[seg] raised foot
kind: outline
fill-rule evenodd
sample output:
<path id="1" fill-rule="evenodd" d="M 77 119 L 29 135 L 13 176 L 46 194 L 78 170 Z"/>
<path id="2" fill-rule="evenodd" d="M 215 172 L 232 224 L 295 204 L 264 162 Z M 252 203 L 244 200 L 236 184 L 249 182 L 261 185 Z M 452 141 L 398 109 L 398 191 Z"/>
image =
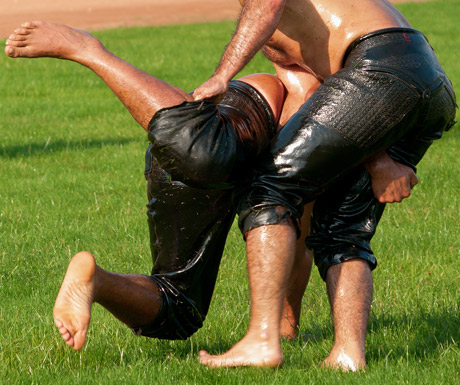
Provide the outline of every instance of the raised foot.
<path id="1" fill-rule="evenodd" d="M 65 342 L 76 350 L 80 350 L 83 346 L 85 342 L 91 316 L 91 309 L 94 297 L 95 279 L 96 264 L 93 256 L 87 252 L 80 252 L 74 256 L 69 265 L 54 306 L 53 314 L 56 326 Z"/>
<path id="2" fill-rule="evenodd" d="M 51 57 L 64 59 L 75 60 L 85 55 L 86 50 L 97 46 L 101 47 L 100 42 L 87 32 L 71 28 L 64 25 L 51 23 L 42 21 L 25 22 L 11 34 L 6 41 L 5 52 L 7 56 L 14 58 L 20 57 L 25 58 Z"/>
<path id="3" fill-rule="evenodd" d="M 214 368 L 225 367 L 235 367 L 250 366 L 264 368 L 276 368 L 282 366 L 283 362 L 283 359 L 279 345 L 274 348 L 270 348 L 264 343 L 247 343 L 243 339 L 224 354 L 218 355 L 212 355 L 202 349 L 199 354 L 199 359 L 201 364 Z"/>

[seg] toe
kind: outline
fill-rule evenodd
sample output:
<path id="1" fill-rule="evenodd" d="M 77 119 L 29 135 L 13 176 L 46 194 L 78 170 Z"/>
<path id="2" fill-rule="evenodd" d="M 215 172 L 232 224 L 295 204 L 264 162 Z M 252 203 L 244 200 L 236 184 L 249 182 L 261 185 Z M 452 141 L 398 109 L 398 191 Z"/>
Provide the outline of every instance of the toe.
<path id="1" fill-rule="evenodd" d="M 14 33 L 16 35 L 29 35 L 31 32 L 31 30 L 26 28 L 21 27 L 16 29 L 15 28 Z"/>
<path id="2" fill-rule="evenodd" d="M 73 347 L 74 347 L 74 342 L 73 338 L 68 339 L 70 340 L 66 340 L 67 345 Z"/>
<path id="3" fill-rule="evenodd" d="M 26 43 L 24 41 L 16 40 L 12 40 L 8 39 L 6 42 L 6 45 L 12 47 L 22 47 L 26 46 Z"/>
<path id="4" fill-rule="evenodd" d="M 60 331 L 61 336 L 65 341 L 69 341 L 70 340 L 72 336 L 71 335 L 68 331 L 64 331 L 62 332 Z"/>
<path id="5" fill-rule="evenodd" d="M 22 35 L 11 34 L 8 38 L 9 41 L 24 41 L 27 37 L 28 36 Z"/>
<path id="6" fill-rule="evenodd" d="M 14 48 L 13 48 L 10 46 L 6 46 L 5 48 L 5 52 L 7 56 L 12 57 L 16 57 Z"/>
<path id="7" fill-rule="evenodd" d="M 83 346 L 85 344 L 86 338 L 86 332 L 77 332 L 73 338 L 73 346 L 74 350 L 80 350 Z"/>
<path id="8" fill-rule="evenodd" d="M 37 26 L 36 22 L 24 22 L 21 26 L 24 28 L 28 29 L 32 29 L 37 27 Z"/>
<path id="9" fill-rule="evenodd" d="M 207 352 L 203 350 L 202 349 L 199 353 L 199 357 L 198 357 L 201 364 L 208 364 L 210 356 L 211 355 Z"/>

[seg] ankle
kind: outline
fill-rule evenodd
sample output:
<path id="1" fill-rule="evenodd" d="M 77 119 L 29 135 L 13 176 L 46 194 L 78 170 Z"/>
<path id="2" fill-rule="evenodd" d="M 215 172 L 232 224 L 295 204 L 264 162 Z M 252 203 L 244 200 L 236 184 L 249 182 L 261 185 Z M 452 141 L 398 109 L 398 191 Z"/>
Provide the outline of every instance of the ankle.
<path id="1" fill-rule="evenodd" d="M 92 278 L 93 288 L 93 303 L 95 302 L 100 303 L 98 302 L 103 301 L 104 296 L 104 289 L 105 285 L 104 282 L 107 272 L 96 264 L 95 267 L 94 273 Z"/>
<path id="2" fill-rule="evenodd" d="M 93 65 L 101 62 L 103 54 L 104 55 L 110 54 L 109 53 L 100 41 L 100 40 L 88 33 L 74 30 L 74 34 L 72 44 L 62 50 L 63 55 L 62 58 L 73 61 L 88 67 L 89 69 Z"/>
<path id="3" fill-rule="evenodd" d="M 244 339 L 255 341 L 259 343 L 267 344 L 271 346 L 281 346 L 280 337 L 280 328 L 271 328 L 266 325 L 252 325 L 250 324 L 246 335 Z"/>
<path id="4" fill-rule="evenodd" d="M 331 367 L 336 368 L 340 368 L 343 370 L 348 370 L 355 371 L 364 369 L 366 367 L 365 352 L 363 348 L 357 344 L 348 344 L 346 345 L 338 346 L 334 346 L 329 355 L 325 361 L 325 365 Z"/>

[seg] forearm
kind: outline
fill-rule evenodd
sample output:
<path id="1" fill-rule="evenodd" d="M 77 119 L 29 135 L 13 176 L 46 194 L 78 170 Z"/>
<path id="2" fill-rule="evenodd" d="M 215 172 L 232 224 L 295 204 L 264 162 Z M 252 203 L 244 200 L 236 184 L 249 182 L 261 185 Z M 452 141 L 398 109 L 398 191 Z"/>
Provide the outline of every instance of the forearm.
<path id="1" fill-rule="evenodd" d="M 215 74 L 228 82 L 240 71 L 243 69 L 274 33 L 277 27 L 285 6 L 285 0 L 247 0 L 242 9 L 236 30 L 231 41 L 226 48 L 224 52 L 217 68 Z"/>
<path id="2" fill-rule="evenodd" d="M 388 154 L 385 150 L 383 150 L 365 161 L 363 165 L 367 172 L 371 175 L 378 172 L 383 169 L 384 169 L 388 166 L 389 162 L 393 162 L 392 161 Z"/>

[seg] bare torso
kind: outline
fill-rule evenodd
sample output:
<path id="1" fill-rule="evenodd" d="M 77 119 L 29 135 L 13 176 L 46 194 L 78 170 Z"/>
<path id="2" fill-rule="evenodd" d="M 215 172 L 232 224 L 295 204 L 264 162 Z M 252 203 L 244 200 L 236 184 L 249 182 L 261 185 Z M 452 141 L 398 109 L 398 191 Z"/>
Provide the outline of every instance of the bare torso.
<path id="1" fill-rule="evenodd" d="M 412 27 L 399 11 L 386 0 L 287 0 L 278 28 L 263 49 L 263 53 L 268 59 L 282 67 L 291 66 L 299 66 L 303 70 L 312 74 L 321 82 L 326 78 L 340 69 L 345 52 L 350 44 L 357 38 L 367 33 L 384 28 L 397 27 Z"/>

